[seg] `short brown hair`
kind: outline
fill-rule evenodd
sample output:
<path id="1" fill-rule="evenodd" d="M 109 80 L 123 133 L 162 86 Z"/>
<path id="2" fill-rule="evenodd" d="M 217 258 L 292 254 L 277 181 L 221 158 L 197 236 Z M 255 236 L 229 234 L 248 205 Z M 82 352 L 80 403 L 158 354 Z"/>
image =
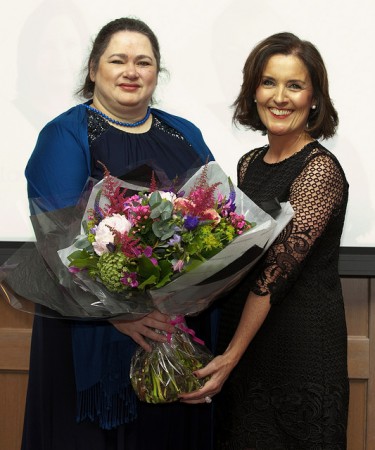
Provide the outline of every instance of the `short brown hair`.
<path id="1" fill-rule="evenodd" d="M 256 90 L 259 86 L 266 65 L 271 56 L 278 54 L 287 55 L 294 55 L 300 59 L 307 68 L 313 86 L 313 97 L 316 103 L 317 108 L 309 113 L 307 132 L 315 139 L 332 137 L 335 133 L 338 125 L 338 115 L 329 96 L 329 88 L 327 72 L 322 58 L 316 47 L 308 41 L 303 41 L 292 33 L 284 32 L 275 34 L 265 39 L 256 45 L 246 60 L 243 70 L 243 83 L 239 94 L 233 105 L 235 109 L 233 117 L 233 121 L 256 131 L 262 131 L 265 135 L 267 130 L 259 117 L 254 99 Z"/>

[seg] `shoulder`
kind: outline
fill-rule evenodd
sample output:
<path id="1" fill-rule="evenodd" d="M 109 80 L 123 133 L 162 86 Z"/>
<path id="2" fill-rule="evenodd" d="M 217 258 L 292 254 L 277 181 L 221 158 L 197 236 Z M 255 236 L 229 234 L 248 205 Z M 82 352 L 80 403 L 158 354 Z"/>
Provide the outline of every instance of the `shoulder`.
<path id="1" fill-rule="evenodd" d="M 339 199 L 347 199 L 349 186 L 343 170 L 336 157 L 328 150 L 319 143 L 315 143 L 309 152 L 300 170 L 291 187 L 291 192 L 309 192 L 311 196 L 320 196 L 323 198 L 330 197 L 334 198 L 334 193 L 340 193 Z"/>
<path id="2" fill-rule="evenodd" d="M 39 134 L 35 147 L 29 159 L 27 166 L 28 174 L 31 169 L 35 169 L 53 167 L 57 170 L 68 168 L 67 169 L 72 171 L 76 170 L 77 161 L 81 162 L 83 157 L 85 162 L 88 167 L 89 156 L 89 152 L 87 132 L 86 108 L 82 105 L 77 105 L 64 112 L 46 124 Z"/>
<path id="3" fill-rule="evenodd" d="M 253 149 L 242 155 L 238 162 L 238 166 L 240 167 L 245 165 L 247 166 L 253 161 L 263 155 L 266 151 L 268 146 L 267 145 L 265 146 Z"/>
<path id="4" fill-rule="evenodd" d="M 253 161 L 258 159 L 262 154 L 263 156 L 267 148 L 267 146 L 263 146 L 263 147 L 253 149 L 244 154 L 239 160 L 237 166 L 237 173 L 238 181 L 241 183 L 243 180 L 249 166 Z"/>
<path id="5" fill-rule="evenodd" d="M 188 120 L 182 117 L 172 114 L 166 112 L 160 109 L 152 108 L 152 113 L 158 118 L 174 128 L 184 134 L 188 133 L 197 134 L 201 133 L 199 128 L 195 124 Z"/>
<path id="6" fill-rule="evenodd" d="M 207 159 L 213 160 L 214 158 L 211 152 L 207 146 L 205 142 L 202 134 L 199 128 L 194 124 L 188 120 L 179 116 L 171 114 L 159 109 L 153 108 L 150 112 L 165 123 L 181 133 L 184 137 L 192 146 L 198 154 L 202 162 L 205 163 Z"/>
<path id="7" fill-rule="evenodd" d="M 77 129 L 76 128 L 84 124 L 86 120 L 86 109 L 83 103 L 70 108 L 59 115 L 46 124 L 42 131 L 57 127 Z"/>
<path id="8" fill-rule="evenodd" d="M 318 173 L 326 175 L 332 174 L 336 177 L 342 178 L 346 185 L 347 182 L 344 171 L 340 163 L 335 155 L 316 140 L 312 149 L 307 156 L 305 162 L 304 169 L 305 173 L 307 171 Z"/>
<path id="9" fill-rule="evenodd" d="M 87 124 L 87 120 L 86 109 L 82 103 L 73 107 L 56 117 L 46 124 L 39 134 L 36 147 L 50 147 L 51 145 L 55 146 L 64 146 L 66 152 L 77 147 L 78 146 L 88 151 Z"/>

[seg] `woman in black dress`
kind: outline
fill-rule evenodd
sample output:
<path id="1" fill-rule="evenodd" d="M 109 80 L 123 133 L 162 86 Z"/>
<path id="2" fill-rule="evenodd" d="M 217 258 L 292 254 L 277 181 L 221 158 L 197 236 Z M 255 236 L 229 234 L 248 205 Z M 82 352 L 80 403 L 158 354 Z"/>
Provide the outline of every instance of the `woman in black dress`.
<path id="1" fill-rule="evenodd" d="M 29 198 L 42 198 L 49 210 L 74 205 L 79 197 L 88 177 L 103 178 L 103 162 L 112 175 L 127 179 L 131 176 L 150 181 L 152 170 L 159 181 L 165 183 L 185 174 L 189 170 L 199 167 L 212 158 L 199 129 L 187 120 L 150 107 L 160 70 L 160 53 L 157 38 L 144 22 L 130 18 L 120 18 L 103 26 L 94 42 L 87 66 L 87 76 L 80 93 L 87 101 L 68 110 L 47 124 L 40 133 L 36 146 L 26 168 Z M 154 330 L 174 332 L 167 316 L 156 311 L 137 321 L 78 321 L 35 317 L 33 331 L 27 401 L 23 437 L 22 450 L 154 450 L 197 449 L 207 450 L 211 444 L 211 412 L 208 404 L 195 408 L 177 403 L 169 405 L 149 405 L 138 402 L 130 384 L 129 373 L 130 360 L 136 345 L 151 348 L 144 338 L 166 341 L 165 336 Z M 209 311 L 189 325 L 209 344 Z"/>
<path id="2" fill-rule="evenodd" d="M 264 209 L 275 200 L 291 202 L 295 213 L 294 218 L 278 237 L 257 267 L 224 299 L 220 330 L 219 356 L 196 374 L 200 377 L 211 375 L 211 379 L 200 391 L 183 397 L 187 402 L 203 402 L 205 398 L 218 394 L 215 398 L 217 449 L 245 450 L 252 449 L 272 450 L 285 449 L 345 449 L 348 405 L 347 338 L 345 315 L 338 268 L 339 249 L 348 196 L 348 185 L 341 167 L 336 158 L 315 139 L 333 137 L 338 123 L 338 117 L 329 96 L 327 75 L 321 56 L 314 46 L 290 33 L 279 33 L 259 43 L 250 54 L 244 67 L 242 88 L 235 104 L 234 120 L 247 127 L 267 134 L 269 144 L 246 153 L 238 163 L 238 185 L 245 193 Z"/>

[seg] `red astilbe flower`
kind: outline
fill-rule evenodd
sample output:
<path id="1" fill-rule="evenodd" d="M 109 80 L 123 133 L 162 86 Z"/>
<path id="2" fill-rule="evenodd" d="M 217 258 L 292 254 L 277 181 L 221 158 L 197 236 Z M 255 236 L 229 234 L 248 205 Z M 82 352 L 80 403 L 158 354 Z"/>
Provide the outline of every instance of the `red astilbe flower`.
<path id="1" fill-rule="evenodd" d="M 219 182 L 209 185 L 207 180 L 208 176 L 208 168 L 207 163 L 203 169 L 201 174 L 199 178 L 190 192 L 187 198 L 189 201 L 188 209 L 190 214 L 194 216 L 199 216 L 209 209 L 214 208 L 215 204 L 215 198 L 214 193 L 218 185 L 222 184 Z"/>
<path id="2" fill-rule="evenodd" d="M 158 188 L 156 180 L 154 171 L 152 171 L 152 175 L 149 190 L 149 192 L 152 193 L 158 190 Z"/>
<path id="3" fill-rule="evenodd" d="M 97 162 L 103 167 L 104 171 L 102 194 L 109 200 L 109 204 L 106 208 L 106 215 L 114 214 L 123 212 L 123 206 L 126 195 L 127 189 L 122 188 L 119 181 L 114 177 L 110 173 L 106 166 L 99 161 Z"/>
<path id="4" fill-rule="evenodd" d="M 121 233 L 114 229 L 110 228 L 115 235 L 115 244 L 120 247 L 121 251 L 126 257 L 130 258 L 139 257 L 142 253 L 142 247 L 138 245 L 140 241 L 140 239 L 126 233 Z"/>

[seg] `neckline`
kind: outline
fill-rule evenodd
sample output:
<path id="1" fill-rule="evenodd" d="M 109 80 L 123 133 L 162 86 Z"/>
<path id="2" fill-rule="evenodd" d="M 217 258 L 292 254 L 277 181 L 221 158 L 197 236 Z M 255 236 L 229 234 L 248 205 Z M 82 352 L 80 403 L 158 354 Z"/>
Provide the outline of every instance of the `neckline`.
<path id="1" fill-rule="evenodd" d="M 302 153 L 304 151 L 317 144 L 317 140 L 314 140 L 304 145 L 302 148 L 291 155 L 281 160 L 274 163 L 269 163 L 265 161 L 264 162 L 264 157 L 269 148 L 269 144 L 264 146 L 264 151 L 261 159 L 263 164 L 271 167 L 280 165 L 296 157 Z"/>
<path id="2" fill-rule="evenodd" d="M 122 129 L 115 126 L 110 122 L 105 119 L 102 115 L 97 114 L 89 108 L 86 107 L 87 113 L 91 115 L 94 119 L 106 125 L 106 127 L 114 132 L 133 136 L 134 135 L 139 135 L 137 136 L 145 135 L 151 131 L 153 129 L 155 121 L 154 120 L 155 118 L 153 114 L 150 115 L 151 119 L 150 129 L 140 132 L 132 132 L 131 129 Z"/>
<path id="3" fill-rule="evenodd" d="M 148 106 L 145 116 L 140 120 L 136 122 L 133 123 L 129 122 L 124 122 L 116 120 L 105 114 L 103 112 L 92 106 L 93 103 L 89 104 L 88 105 L 87 103 L 83 105 L 89 110 L 98 115 L 102 117 L 109 122 L 126 128 L 135 128 L 140 126 L 144 124 L 148 119 L 151 113 L 151 108 Z"/>

